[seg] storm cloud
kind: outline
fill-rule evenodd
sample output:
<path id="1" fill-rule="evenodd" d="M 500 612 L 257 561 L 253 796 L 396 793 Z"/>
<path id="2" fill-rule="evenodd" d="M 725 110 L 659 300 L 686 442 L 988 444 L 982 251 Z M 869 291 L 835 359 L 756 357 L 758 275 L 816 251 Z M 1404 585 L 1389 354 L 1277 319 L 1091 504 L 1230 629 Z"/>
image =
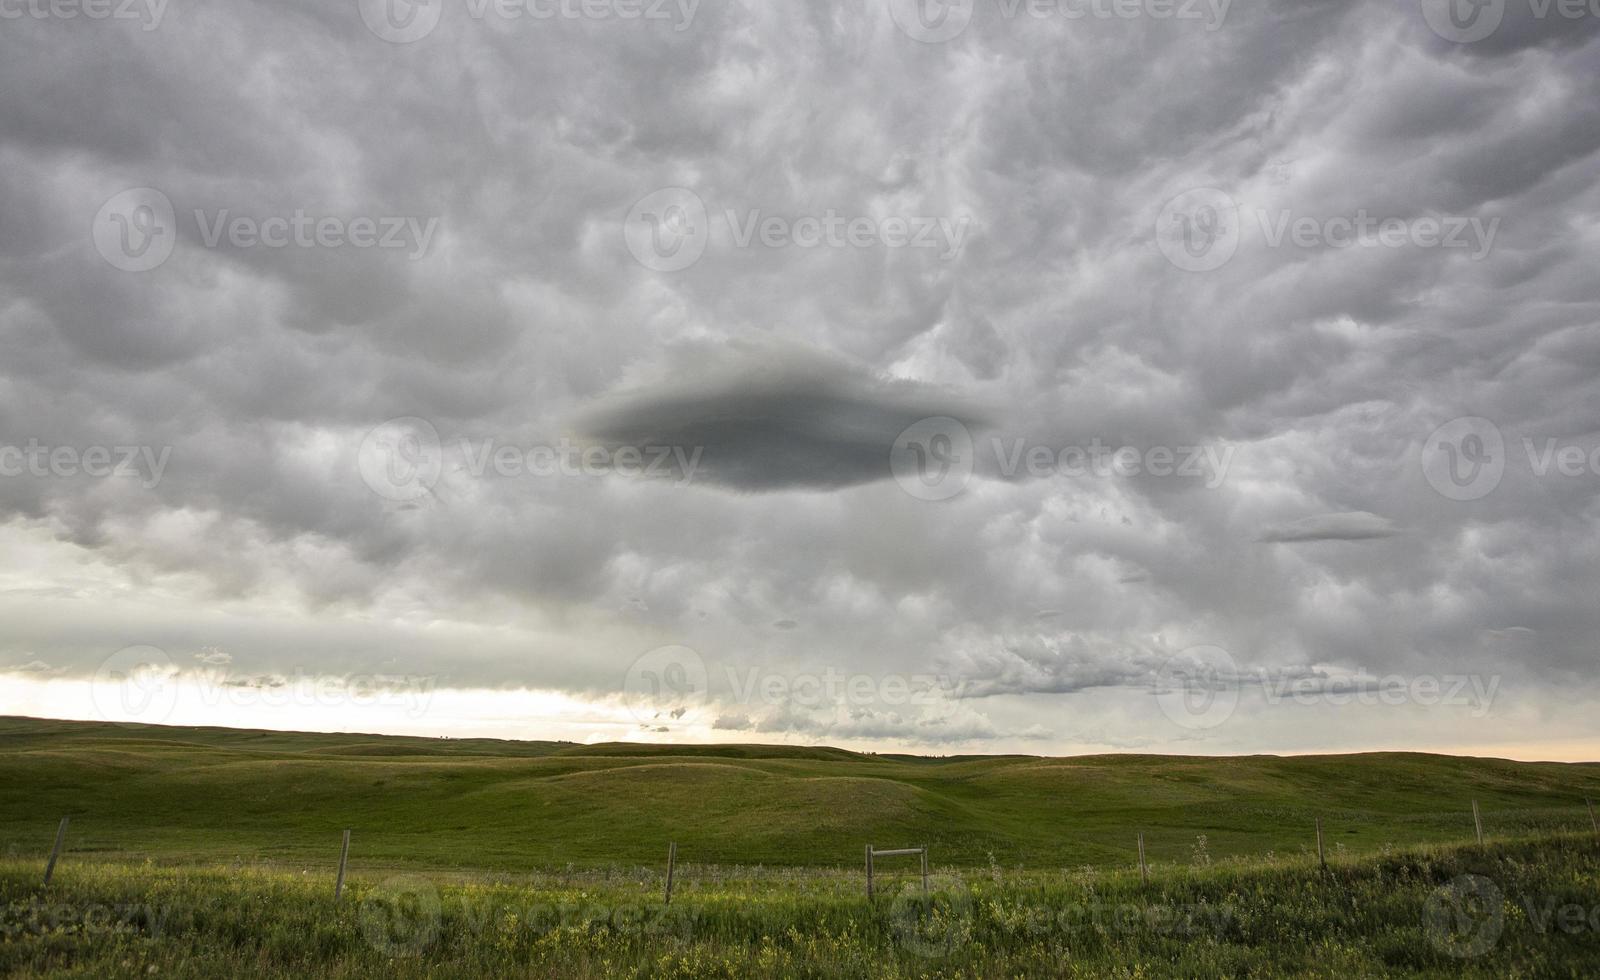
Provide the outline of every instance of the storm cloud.
<path id="1" fill-rule="evenodd" d="M 1261 535 L 1261 541 L 1284 543 L 1326 541 L 1351 541 L 1372 540 L 1392 537 L 1401 532 L 1390 520 L 1369 513 L 1354 513 L 1315 515 L 1268 528 Z"/>
<path id="2" fill-rule="evenodd" d="M 1289 0 L 1221 5 L 1222 19 L 1051 15 L 1039 5 L 979 4 L 951 38 L 929 38 L 896 1 L 670 5 L 671 18 L 503 16 L 504 6 L 445 5 L 398 36 L 381 0 L 173 3 L 152 20 L 19 16 L 0 27 L 0 671 L 0 712 L 59 711 L 40 685 L 88 681 L 119 649 L 142 644 L 237 680 L 313 675 L 426 677 L 442 694 L 418 730 L 531 736 L 604 737 L 828 740 L 856 746 L 1064 752 L 1133 746 L 1189 752 L 1574 744 L 1596 739 L 1600 481 L 1600 43 L 1596 19 L 1511 1 L 1483 38 L 1452 39 L 1432 0 Z M 1161 710 L 1172 667 L 1197 647 L 1224 651 L 1239 678 L 1499 677 L 1487 715 L 1432 704 L 1358 710 L 1243 699 L 1227 721 L 1198 727 Z M 623 710 L 640 686 L 705 672 L 704 706 L 676 717 Z M 693 479 L 629 478 L 652 446 L 702 452 Z M 793 680 L 864 677 L 862 699 L 797 700 Z M 901 680 L 946 677 L 934 699 L 900 699 Z M 696 653 L 652 674 L 641 657 L 666 646 Z M 292 726 L 292 718 L 219 712 L 216 721 Z M 528 709 L 512 692 L 559 694 Z"/>
<path id="3" fill-rule="evenodd" d="M 709 481 L 738 489 L 764 491 L 791 488 L 841 488 L 891 478 L 890 456 L 898 437 L 911 426 L 927 418 L 949 417 L 975 428 L 984 421 L 955 395 L 913 381 L 875 376 L 861 366 L 825 357 L 804 348 L 767 347 L 748 350 L 737 344 L 734 350 L 698 349 L 674 352 L 661 382 L 647 389 L 615 394 L 587 410 L 577 423 L 581 434 L 608 447 L 665 447 L 702 452 L 701 469 Z"/>

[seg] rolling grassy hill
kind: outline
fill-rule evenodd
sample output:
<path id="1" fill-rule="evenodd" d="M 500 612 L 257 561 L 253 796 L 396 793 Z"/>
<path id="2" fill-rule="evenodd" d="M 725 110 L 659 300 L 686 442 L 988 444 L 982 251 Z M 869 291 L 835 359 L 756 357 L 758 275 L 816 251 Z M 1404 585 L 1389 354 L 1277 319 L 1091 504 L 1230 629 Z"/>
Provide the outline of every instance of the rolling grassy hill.
<path id="1" fill-rule="evenodd" d="M 678 841 L 680 860 L 708 864 L 855 866 L 865 842 L 885 846 L 930 845 L 937 865 L 1048 868 L 1125 865 L 1133 860 L 1135 833 L 1144 832 L 1152 862 L 1192 862 L 1202 834 L 1210 856 L 1300 852 L 1313 846 L 1313 819 L 1322 817 L 1331 849 L 1353 853 L 1472 838 L 1471 799 L 1480 801 L 1491 837 L 1588 827 L 1584 797 L 1600 798 L 1600 765 L 1536 764 L 1415 754 L 1214 758 L 1140 756 L 915 758 L 800 747 L 599 745 L 261 732 L 0 718 L 0 852 L 12 857 L 43 856 L 60 815 L 73 817 L 69 847 L 72 854 L 178 862 L 259 861 L 324 865 L 336 851 L 340 828 L 355 829 L 353 865 L 507 870 L 661 863 L 667 840 Z"/>

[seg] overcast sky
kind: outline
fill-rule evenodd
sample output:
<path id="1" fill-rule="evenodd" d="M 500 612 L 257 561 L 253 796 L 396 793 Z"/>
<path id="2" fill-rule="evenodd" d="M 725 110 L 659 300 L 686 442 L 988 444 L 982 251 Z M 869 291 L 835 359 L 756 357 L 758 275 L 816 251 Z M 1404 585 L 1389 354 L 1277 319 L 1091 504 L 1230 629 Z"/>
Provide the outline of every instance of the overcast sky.
<path id="1" fill-rule="evenodd" d="M 1600 8 L 1535 0 L 1375 0 L 761 3 L 730 0 L 120 1 L 111 6 L 0 0 L 0 714 L 535 738 L 801 742 L 923 752 L 1288 752 L 1407 748 L 1563 759 L 1600 757 L 1600 381 Z"/>

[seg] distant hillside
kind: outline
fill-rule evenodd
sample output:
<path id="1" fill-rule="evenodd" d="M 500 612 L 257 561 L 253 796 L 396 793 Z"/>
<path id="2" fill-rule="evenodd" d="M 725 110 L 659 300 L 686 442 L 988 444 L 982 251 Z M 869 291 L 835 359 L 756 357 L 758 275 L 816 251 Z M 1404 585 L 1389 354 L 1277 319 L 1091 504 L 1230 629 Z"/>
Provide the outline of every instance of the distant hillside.
<path id="1" fill-rule="evenodd" d="M 1143 756 L 929 758 L 865 755 L 832 748 L 726 745 L 713 746 L 605 745 L 264 732 L 0 718 L 0 849 L 17 857 L 45 853 L 60 815 L 72 815 L 71 852 L 145 856 L 160 860 L 326 862 L 344 826 L 356 830 L 355 859 L 373 865 L 522 870 L 553 866 L 659 863 L 670 839 L 689 863 L 853 866 L 868 841 L 883 847 L 929 843 L 937 864 L 1067 867 L 1129 863 L 1141 830 L 1153 861 L 1186 861 L 1208 856 L 1310 848 L 1313 820 L 1322 817 L 1330 847 L 1369 852 L 1388 846 L 1471 838 L 1471 800 L 1479 800 L 1490 835 L 1588 827 L 1584 796 L 1600 799 L 1600 764 L 1529 763 L 1396 753 L 1339 756 L 1210 758 Z"/>

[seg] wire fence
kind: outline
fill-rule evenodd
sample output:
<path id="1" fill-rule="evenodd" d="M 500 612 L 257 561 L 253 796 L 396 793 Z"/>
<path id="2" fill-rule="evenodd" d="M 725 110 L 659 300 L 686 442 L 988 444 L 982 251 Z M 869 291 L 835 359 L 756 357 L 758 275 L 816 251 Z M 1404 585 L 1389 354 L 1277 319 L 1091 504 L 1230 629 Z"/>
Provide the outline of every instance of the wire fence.
<path id="1" fill-rule="evenodd" d="M 136 864 L 158 869 L 212 868 L 327 877 L 331 890 L 347 875 L 360 879 L 424 872 L 439 881 L 560 889 L 593 886 L 659 888 L 668 869 L 669 853 L 676 855 L 677 888 L 689 891 L 734 882 L 828 891 L 860 891 L 862 842 L 841 841 L 837 855 L 809 853 L 814 863 L 720 861 L 713 847 L 693 849 L 663 838 L 659 860 L 573 861 L 530 865 L 526 860 L 496 861 L 490 852 L 470 862 L 452 861 L 419 845 L 418 835 L 359 828 L 333 828 L 313 836 L 300 828 L 280 834 L 229 835 L 224 857 L 213 839 L 198 853 L 187 853 L 178 845 L 188 832 L 176 826 L 161 829 L 168 842 L 151 847 L 131 846 L 125 834 L 105 832 L 113 817 L 88 815 L 65 818 L 54 828 L 42 823 L 24 835 L 14 826 L 2 849 L 9 862 L 39 862 L 44 879 L 73 864 Z M 1015 851 L 1002 860 L 991 850 L 984 860 L 949 860 L 950 851 L 972 854 L 970 843 L 930 833 L 928 859 L 935 870 L 1005 875 L 1009 873 L 1087 875 L 1236 863 L 1242 864 L 1308 860 L 1324 864 L 1425 847 L 1501 843 L 1578 835 L 1600 837 L 1600 811 L 1588 799 L 1577 805 L 1489 809 L 1472 800 L 1457 810 L 1376 817 L 1372 812 L 1329 808 L 1310 818 L 1304 810 L 1259 807 L 1247 813 L 1253 823 L 1270 820 L 1277 830 L 1268 836 L 1257 830 L 1233 831 L 1214 818 L 1181 827 L 1164 824 L 1128 828 L 1121 848 L 1107 842 L 1104 832 L 1092 833 L 1094 860 L 1021 860 Z M 886 867 L 876 873 L 890 878 L 902 872 Z M 423 835 L 437 845 L 438 832 Z M 913 867 L 904 874 L 927 874 Z"/>

